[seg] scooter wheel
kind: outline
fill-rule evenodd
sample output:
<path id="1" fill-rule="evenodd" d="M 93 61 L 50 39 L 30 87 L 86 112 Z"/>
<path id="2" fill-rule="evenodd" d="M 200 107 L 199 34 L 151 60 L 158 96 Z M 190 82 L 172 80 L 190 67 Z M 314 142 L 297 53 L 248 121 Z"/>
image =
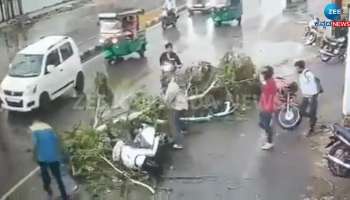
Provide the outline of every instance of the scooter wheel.
<path id="1" fill-rule="evenodd" d="M 347 146 L 342 143 L 337 143 L 339 144 L 334 145 L 329 152 L 329 155 L 333 156 L 337 158 L 342 161 L 347 163 L 350 159 L 350 150 Z M 350 170 L 328 159 L 328 167 L 331 172 L 334 176 L 343 177 L 349 177 L 350 173 Z"/>
<path id="2" fill-rule="evenodd" d="M 287 107 L 282 108 L 278 113 L 278 122 L 280 126 L 284 129 L 292 129 L 298 126 L 301 121 L 301 117 L 299 109 L 295 106 L 291 106 L 290 106 L 288 111 L 287 108 Z"/>
<path id="3" fill-rule="evenodd" d="M 328 62 L 331 58 L 331 56 L 324 54 L 321 53 L 320 56 L 321 61 L 326 62 Z"/>

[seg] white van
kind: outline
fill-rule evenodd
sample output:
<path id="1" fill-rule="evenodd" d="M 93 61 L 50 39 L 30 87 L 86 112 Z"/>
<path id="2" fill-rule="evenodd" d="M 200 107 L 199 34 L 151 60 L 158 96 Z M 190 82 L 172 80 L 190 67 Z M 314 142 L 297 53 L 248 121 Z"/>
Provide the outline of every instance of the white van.
<path id="1" fill-rule="evenodd" d="M 12 111 L 27 112 L 40 107 L 44 109 L 48 109 L 51 101 L 59 97 L 66 92 L 74 87 L 77 92 L 83 92 L 84 86 L 84 75 L 82 70 L 82 66 L 78 48 L 72 38 L 65 36 L 48 36 L 41 39 L 37 42 L 28 46 L 17 53 L 9 67 L 9 71 L 0 86 L 0 96 L 3 108 Z"/>

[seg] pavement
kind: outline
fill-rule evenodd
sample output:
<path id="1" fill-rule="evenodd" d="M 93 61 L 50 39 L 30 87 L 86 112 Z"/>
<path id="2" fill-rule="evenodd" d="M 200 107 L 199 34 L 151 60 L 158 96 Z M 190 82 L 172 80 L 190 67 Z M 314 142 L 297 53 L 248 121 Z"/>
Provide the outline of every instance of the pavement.
<path id="1" fill-rule="evenodd" d="M 87 77 L 87 95 L 92 91 L 94 74 L 99 71 L 107 74 L 112 88 L 118 101 L 129 94 L 141 89 L 155 95 L 159 93 L 159 78 L 158 57 L 163 50 L 164 41 L 172 41 L 180 57 L 186 65 L 203 60 L 216 64 L 225 52 L 233 49 L 244 52 L 251 56 L 258 67 L 268 64 L 273 65 L 279 75 L 295 78 L 295 72 L 291 66 L 295 59 L 304 58 L 321 79 L 326 92 L 320 99 L 321 122 L 337 121 L 341 119 L 341 88 L 343 84 L 343 64 L 336 63 L 324 64 L 318 60 L 316 47 L 304 47 L 302 43 L 303 27 L 299 22 L 307 19 L 307 14 L 283 13 L 284 5 L 278 0 L 264 0 L 258 1 L 248 0 L 243 3 L 244 14 L 241 27 L 237 27 L 234 21 L 232 25 L 215 28 L 208 16 L 198 15 L 188 18 L 186 13 L 182 14 L 176 28 L 163 32 L 158 24 L 147 31 L 148 46 L 145 59 L 140 59 L 135 55 L 129 56 L 125 61 L 113 66 L 106 66 L 104 60 L 100 55 L 84 63 L 84 71 Z M 275 151 L 269 152 L 261 152 L 260 147 L 262 135 L 257 126 L 257 112 L 254 107 L 242 116 L 238 116 L 222 121 L 193 125 L 187 138 L 184 151 L 173 152 L 166 177 L 198 177 L 194 180 L 174 180 L 166 179 L 161 183 L 161 187 L 172 188 L 172 192 L 164 196 L 177 200 L 198 199 L 209 200 L 218 199 L 225 200 L 232 199 L 289 200 L 306 199 L 316 180 L 321 180 L 329 174 L 325 168 L 319 169 L 315 163 L 321 161 L 320 155 L 313 150 L 309 140 L 301 136 L 304 126 L 292 131 L 277 130 Z M 1 195 L 20 179 L 30 172 L 35 166 L 28 151 L 31 147 L 30 137 L 26 131 L 31 118 L 36 115 L 44 118 L 62 134 L 80 121 L 87 124 L 91 121 L 92 111 L 76 109 L 77 100 L 68 95 L 55 101 L 51 113 L 34 112 L 23 114 L 10 115 L 6 112 L 0 113 L 0 186 Z M 79 41 L 94 36 L 97 32 L 94 15 L 103 8 L 90 3 L 81 9 L 61 14 L 57 19 L 53 17 L 36 24 L 30 29 L 16 34 L 27 39 L 17 41 L 33 41 L 42 34 L 56 33 L 58 31 L 65 32 Z M 40 186 L 34 183 L 21 194 L 28 199 L 41 199 Z M 12 48 L 0 49 L 7 54 L 0 53 L 4 59 L 21 46 L 18 42 Z M 1 65 L 0 76 L 5 76 L 7 65 Z M 148 197 L 137 195 L 131 199 L 148 199 Z M 85 42 L 80 48 L 84 49 L 89 44 Z M 271 8 L 269 12 L 265 12 L 267 8 Z M 39 176 L 34 176 L 37 181 Z"/>

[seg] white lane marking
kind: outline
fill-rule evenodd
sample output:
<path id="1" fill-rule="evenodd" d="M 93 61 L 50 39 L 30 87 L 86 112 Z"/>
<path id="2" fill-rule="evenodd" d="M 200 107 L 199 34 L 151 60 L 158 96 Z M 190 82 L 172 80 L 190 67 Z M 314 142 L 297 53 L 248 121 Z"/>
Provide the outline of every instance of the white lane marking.
<path id="1" fill-rule="evenodd" d="M 6 193 L 2 196 L 0 200 L 5 200 L 13 193 L 22 185 L 30 178 L 36 173 L 38 172 L 40 168 L 38 167 L 37 167 L 31 171 L 28 175 L 23 178 L 15 185 Z"/>

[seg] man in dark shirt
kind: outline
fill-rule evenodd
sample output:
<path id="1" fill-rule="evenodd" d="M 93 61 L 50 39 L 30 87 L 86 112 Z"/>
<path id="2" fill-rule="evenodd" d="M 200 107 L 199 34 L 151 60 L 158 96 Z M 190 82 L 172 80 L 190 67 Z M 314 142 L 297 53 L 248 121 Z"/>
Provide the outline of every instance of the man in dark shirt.
<path id="1" fill-rule="evenodd" d="M 173 46 L 170 42 L 165 45 L 166 51 L 161 54 L 160 59 L 160 64 L 161 66 L 165 64 L 166 62 L 170 63 L 174 65 L 174 67 L 178 67 L 182 65 L 182 63 L 177 54 L 173 51 Z"/>
<path id="2" fill-rule="evenodd" d="M 161 74 L 160 80 L 161 84 L 161 89 L 163 94 L 165 94 L 165 92 L 170 81 L 170 78 L 177 68 L 180 68 L 182 65 L 182 63 L 179 58 L 177 54 L 173 51 L 173 46 L 170 42 L 165 45 L 166 50 L 165 52 L 161 54 L 160 58 Z M 166 63 L 169 63 L 171 67 L 170 69 L 166 69 Z"/>

